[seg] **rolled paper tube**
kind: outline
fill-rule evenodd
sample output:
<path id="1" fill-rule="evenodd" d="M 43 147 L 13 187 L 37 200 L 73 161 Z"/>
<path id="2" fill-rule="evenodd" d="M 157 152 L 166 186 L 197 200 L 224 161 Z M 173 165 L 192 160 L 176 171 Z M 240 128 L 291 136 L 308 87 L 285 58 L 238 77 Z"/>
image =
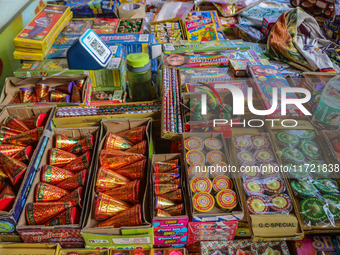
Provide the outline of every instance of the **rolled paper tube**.
<path id="1" fill-rule="evenodd" d="M 16 93 L 12 99 L 9 104 L 14 104 L 21 103 L 20 97 L 19 93 L 20 95 L 19 91 L 18 93 Z"/>
<path id="2" fill-rule="evenodd" d="M 105 220 L 126 210 L 127 210 L 132 207 L 132 206 L 118 199 L 116 199 L 102 193 L 99 193 L 97 197 L 96 203 L 95 214 L 95 219 L 98 220 Z"/>
<path id="3" fill-rule="evenodd" d="M 56 148 L 75 154 L 80 155 L 92 149 L 93 149 L 93 136 L 91 135 L 80 140 L 76 139 L 74 139 L 71 137 L 66 136 L 66 135 L 59 134 L 55 136 L 55 140 Z"/>
<path id="4" fill-rule="evenodd" d="M 159 173 L 155 173 L 154 176 L 154 183 L 157 184 L 173 184 L 180 185 L 180 181 L 179 176 L 180 176 L 179 174 L 175 174 Z"/>
<path id="5" fill-rule="evenodd" d="M 158 197 L 159 196 L 163 194 L 169 193 L 169 192 L 177 190 L 179 187 L 179 185 L 165 184 L 155 184 L 155 193 Z"/>
<path id="6" fill-rule="evenodd" d="M 67 102 L 67 97 L 69 97 L 69 95 L 60 91 L 56 90 L 52 90 L 50 93 L 50 102 Z"/>
<path id="7" fill-rule="evenodd" d="M 50 220 L 49 220 L 43 225 L 48 226 L 58 226 L 62 225 L 79 224 L 80 218 L 80 209 L 76 207 L 72 207 L 65 210 L 65 211 L 59 214 Z"/>
<path id="8" fill-rule="evenodd" d="M 30 130 L 25 132 L 8 138 L 2 141 L 2 143 L 7 144 L 19 145 L 24 146 L 28 146 L 39 141 L 39 140 L 42 135 L 44 127 L 40 127 L 32 130 Z"/>
<path id="9" fill-rule="evenodd" d="M 74 206 L 78 206 L 82 208 L 83 202 L 82 198 L 83 196 L 83 187 L 78 187 L 78 188 L 71 192 L 67 195 L 58 200 L 60 202 L 69 202 Z"/>
<path id="10" fill-rule="evenodd" d="M 58 184 L 57 187 L 67 190 L 71 191 L 81 186 L 85 186 L 87 174 L 87 170 L 84 170 L 76 174 L 72 177 L 65 180 Z"/>
<path id="11" fill-rule="evenodd" d="M 155 162 L 154 165 L 154 171 L 157 173 L 161 173 L 172 172 L 172 170 L 177 169 L 175 168 L 179 168 L 178 167 L 176 163 L 160 162 Z"/>
<path id="12" fill-rule="evenodd" d="M 109 133 L 106 139 L 104 146 L 105 149 L 112 150 L 120 150 L 124 151 L 131 148 L 134 145 L 121 137 L 113 133 Z"/>
<path id="13" fill-rule="evenodd" d="M 141 142 L 145 139 L 146 127 L 147 126 L 142 126 L 118 133 L 116 134 L 128 141 L 132 143 L 133 144 L 137 144 Z"/>
<path id="14" fill-rule="evenodd" d="M 28 164 L 30 161 L 33 155 L 33 153 L 34 151 L 32 146 L 27 146 L 25 149 L 19 152 L 12 157 L 24 163 Z"/>
<path id="15" fill-rule="evenodd" d="M 142 225 L 142 217 L 141 206 L 142 205 L 138 204 L 129 209 L 122 212 L 112 217 L 96 226 L 97 227 L 107 227 L 111 226 L 113 227 L 132 226 L 138 226 Z"/>
<path id="16" fill-rule="evenodd" d="M 168 213 L 163 210 L 158 209 L 156 212 L 156 217 L 171 217 L 171 214 Z"/>
<path id="17" fill-rule="evenodd" d="M 163 210 L 169 207 L 175 206 L 175 203 L 172 201 L 162 197 L 156 196 L 155 197 L 155 209 L 161 209 Z"/>
<path id="18" fill-rule="evenodd" d="M 77 155 L 76 155 L 72 153 L 61 150 L 60 149 L 52 148 L 50 152 L 49 161 L 50 162 L 49 164 L 53 166 L 57 166 L 60 167 L 64 166 L 73 161 L 77 159 Z"/>
<path id="19" fill-rule="evenodd" d="M 0 152 L 8 156 L 12 156 L 15 155 L 25 149 L 25 147 L 21 146 L 12 145 L 4 144 L 0 144 Z"/>
<path id="20" fill-rule="evenodd" d="M 49 183 L 50 184 L 54 185 L 58 184 L 63 181 L 67 179 L 72 177 L 74 174 L 74 173 L 64 169 L 58 167 L 47 165 L 46 165 L 42 168 L 41 173 L 41 182 Z"/>
<path id="21" fill-rule="evenodd" d="M 23 163 L 11 157 L 9 157 L 2 153 L 0 153 L 0 163 L 2 166 L 2 168 L 5 172 L 11 181 L 11 182 L 15 188 L 18 185 L 20 185 L 23 178 L 27 169 L 27 166 Z"/>
<path id="22" fill-rule="evenodd" d="M 147 156 L 147 142 L 145 141 L 143 141 L 133 146 L 129 149 L 126 151 L 128 152 L 142 154 L 145 156 Z"/>
<path id="23" fill-rule="evenodd" d="M 27 225 L 41 225 L 48 221 L 59 214 L 72 207 L 72 204 L 68 202 L 45 202 L 41 203 L 27 203 L 25 211 Z"/>
<path id="24" fill-rule="evenodd" d="M 131 181 L 127 178 L 108 169 L 101 167 L 98 171 L 97 175 L 96 186 L 96 191 L 98 192 L 102 192 L 125 185 Z"/>
<path id="25" fill-rule="evenodd" d="M 140 180 L 137 180 L 130 182 L 124 186 L 117 188 L 105 192 L 103 193 L 113 198 L 119 199 L 133 204 L 138 204 L 139 202 L 139 194 L 140 184 Z"/>
<path id="26" fill-rule="evenodd" d="M 21 103 L 27 103 L 31 101 L 31 97 L 33 93 L 33 90 L 28 88 L 19 88 L 19 96 Z"/>
<path id="27" fill-rule="evenodd" d="M 100 156 L 99 158 L 101 166 L 107 168 L 111 170 L 116 170 L 122 167 L 136 162 L 140 160 L 144 159 L 144 156 L 140 154 L 126 152 L 122 151 L 114 150 L 107 150 L 105 149 L 100 152 Z"/>
<path id="28" fill-rule="evenodd" d="M 0 194 L 0 211 L 9 211 L 12 209 L 16 196 L 16 195 L 12 188 L 9 184 L 6 184 Z"/>
<path id="29" fill-rule="evenodd" d="M 5 121 L 2 123 L 2 127 L 4 127 L 11 130 L 11 131 L 15 131 L 19 133 L 25 132 L 30 130 L 24 123 L 17 118 L 13 116 L 8 116 Z"/>
<path id="30" fill-rule="evenodd" d="M 46 113 L 43 113 L 39 114 L 30 118 L 28 118 L 22 121 L 29 129 L 33 129 L 45 126 L 47 122 L 48 118 L 48 114 Z"/>
<path id="31" fill-rule="evenodd" d="M 77 157 L 76 159 L 65 166 L 63 168 L 70 171 L 74 172 L 78 172 L 84 169 L 88 169 L 87 170 L 90 168 L 90 162 L 91 154 L 90 152 L 86 152 L 81 156 Z"/>
<path id="32" fill-rule="evenodd" d="M 179 204 L 169 207 L 165 208 L 164 210 L 167 212 L 171 214 L 171 212 L 176 211 L 183 211 L 184 207 L 183 204 Z"/>
<path id="33" fill-rule="evenodd" d="M 174 202 L 179 203 L 183 202 L 182 194 L 181 189 L 177 189 L 177 190 L 164 194 L 158 195 L 161 197 L 165 198 Z"/>
<path id="34" fill-rule="evenodd" d="M 49 184 L 40 182 L 41 183 L 38 183 L 36 187 L 35 198 L 35 202 L 48 202 L 57 201 L 64 196 L 65 196 L 70 193 L 69 192 L 65 190 Z"/>
<path id="35" fill-rule="evenodd" d="M 81 102 L 82 95 L 80 94 L 82 94 L 82 90 L 76 85 L 74 87 L 73 85 L 72 92 L 71 102 L 76 103 Z"/>
<path id="36" fill-rule="evenodd" d="M 35 86 L 35 94 L 38 102 L 48 102 L 49 100 L 49 85 L 41 83 L 37 83 Z"/>
<path id="37" fill-rule="evenodd" d="M 144 174 L 147 160 L 145 159 L 144 159 L 134 163 L 121 168 L 117 170 L 115 170 L 115 173 L 119 174 L 128 178 L 132 180 L 139 180 L 143 179 Z"/>
<path id="38" fill-rule="evenodd" d="M 54 90 L 58 90 L 64 93 L 69 94 L 73 91 L 72 90 L 73 85 L 75 85 L 75 84 L 73 81 L 67 84 L 62 85 L 53 87 Z"/>

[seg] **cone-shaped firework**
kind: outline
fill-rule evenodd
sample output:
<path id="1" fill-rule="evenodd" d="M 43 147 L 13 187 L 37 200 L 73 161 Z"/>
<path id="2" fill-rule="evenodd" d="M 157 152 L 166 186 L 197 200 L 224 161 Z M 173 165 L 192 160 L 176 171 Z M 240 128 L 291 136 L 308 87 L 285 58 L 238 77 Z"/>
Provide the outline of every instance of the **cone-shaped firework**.
<path id="1" fill-rule="evenodd" d="M 45 126 L 47 122 L 48 118 L 48 114 L 46 113 L 42 113 L 40 114 L 39 114 L 30 118 L 28 118 L 22 121 L 29 129 L 34 129 L 36 128 Z"/>
<path id="2" fill-rule="evenodd" d="M 162 197 L 156 196 L 155 199 L 155 209 L 161 209 L 163 210 L 169 207 L 171 207 L 175 205 L 176 204 L 172 201 Z"/>
<path id="3" fill-rule="evenodd" d="M 72 88 L 74 84 L 75 86 L 75 84 L 73 81 L 67 84 L 62 85 L 54 87 L 53 88 L 54 90 L 58 90 L 64 93 L 69 94 L 72 92 Z"/>
<path id="4" fill-rule="evenodd" d="M 69 95 L 58 90 L 52 90 L 50 93 L 50 102 L 65 102 L 69 103 L 70 101 L 70 97 Z"/>
<path id="5" fill-rule="evenodd" d="M 125 139 L 125 140 L 129 141 L 134 144 L 137 144 L 143 141 L 145 137 L 145 134 L 146 126 L 141 126 L 139 127 L 118 133 L 116 134 L 118 135 Z"/>
<path id="6" fill-rule="evenodd" d="M 70 171 L 75 172 L 77 172 L 84 169 L 89 169 L 90 167 L 90 161 L 91 153 L 87 151 L 83 155 L 76 158 L 76 159 L 65 166 L 63 168 Z"/>
<path id="7" fill-rule="evenodd" d="M 65 196 L 60 199 L 59 202 L 70 202 L 74 206 L 79 205 L 77 206 L 82 207 L 83 202 L 82 198 L 83 192 L 83 187 L 78 187 L 77 189 Z"/>
<path id="8" fill-rule="evenodd" d="M 17 118 L 13 116 L 8 116 L 2 125 L 2 128 L 11 129 L 9 130 L 14 131 L 20 133 L 24 132 L 29 131 L 29 128 L 21 121 Z"/>
<path id="9" fill-rule="evenodd" d="M 117 188 L 105 192 L 103 193 L 113 198 L 119 199 L 130 203 L 135 204 L 139 203 L 139 194 L 140 184 L 140 180 L 137 180 L 133 181 L 124 186 Z"/>
<path id="10" fill-rule="evenodd" d="M 4 144 L 0 144 L 0 152 L 8 156 L 12 156 L 15 155 L 25 149 L 25 147 L 21 146 L 12 145 Z"/>
<path id="11" fill-rule="evenodd" d="M 132 180 L 143 179 L 144 174 L 147 160 L 145 159 L 144 159 L 134 163 L 121 168 L 117 170 L 115 170 L 116 173 L 124 176 Z"/>
<path id="12" fill-rule="evenodd" d="M 81 102 L 82 96 L 83 87 L 85 80 L 83 79 L 79 80 L 77 80 L 75 85 L 73 86 L 72 91 L 72 97 L 71 101 L 74 102 Z"/>
<path id="13" fill-rule="evenodd" d="M 66 165 L 71 162 L 75 160 L 77 157 L 76 155 L 69 152 L 64 151 L 59 149 L 53 148 L 52 148 L 50 152 L 50 160 L 49 158 L 50 165 L 55 166 L 61 167 Z"/>
<path id="14" fill-rule="evenodd" d="M 174 216 L 177 216 L 182 214 L 184 206 L 182 205 L 184 204 L 180 204 L 176 205 L 173 205 L 175 206 L 165 208 L 164 210 L 168 213 Z"/>
<path id="15" fill-rule="evenodd" d="M 3 187 L 8 183 L 5 182 L 5 178 L 4 177 L 0 175 L 0 191 L 1 191 Z"/>
<path id="16" fill-rule="evenodd" d="M 93 136 L 91 135 L 85 138 L 80 140 L 76 139 L 74 139 L 65 135 L 59 134 L 55 135 L 55 140 L 56 148 L 75 154 L 80 155 L 92 149 L 93 149 Z"/>
<path id="17" fill-rule="evenodd" d="M 41 83 L 37 83 L 35 86 L 35 94 L 38 102 L 49 102 L 49 85 Z"/>
<path id="18" fill-rule="evenodd" d="M 0 132 L 0 140 L 1 142 L 6 139 L 10 137 L 18 135 L 19 134 L 8 129 L 1 129 Z"/>
<path id="19" fill-rule="evenodd" d="M 98 171 L 96 185 L 96 191 L 98 192 L 102 192 L 125 185 L 131 181 L 127 178 L 123 176 L 105 168 L 101 167 Z"/>
<path id="20" fill-rule="evenodd" d="M 105 149 L 100 152 L 100 162 L 101 166 L 107 168 L 111 170 L 116 170 L 124 166 L 131 164 L 140 160 L 144 159 L 144 156 L 140 154 L 130 153 L 122 151 L 114 150 L 107 150 Z"/>
<path id="21" fill-rule="evenodd" d="M 140 154 L 143 154 L 145 157 L 147 154 L 147 142 L 145 141 L 143 141 L 135 145 L 126 151 L 128 152 Z"/>
<path id="22" fill-rule="evenodd" d="M 14 203 L 16 195 L 12 188 L 9 184 L 5 184 L 5 185 L 1 193 L 0 194 L 0 211 L 10 211 Z"/>
<path id="23" fill-rule="evenodd" d="M 111 226 L 115 227 L 128 226 L 138 226 L 142 224 L 142 219 L 141 206 L 142 205 L 138 204 L 129 209 L 124 211 L 117 215 L 116 215 L 109 219 L 103 222 L 96 226 L 97 227 L 107 227 Z"/>
<path id="24" fill-rule="evenodd" d="M 7 144 L 19 145 L 26 146 L 32 145 L 33 143 L 38 142 L 43 132 L 43 127 L 39 127 L 39 128 L 34 129 L 8 138 L 2 141 L 2 143 Z"/>
<path id="25" fill-rule="evenodd" d="M 181 190 L 179 189 L 176 190 L 168 193 L 162 194 L 159 196 L 162 197 L 177 203 L 181 203 L 183 201 L 182 196 Z"/>
<path id="26" fill-rule="evenodd" d="M 0 164 L 2 165 L 2 169 L 3 169 L 10 179 L 14 187 L 21 183 L 22 180 L 27 169 L 27 166 L 23 163 L 13 158 L 7 156 L 2 153 L 0 153 Z"/>
<path id="27" fill-rule="evenodd" d="M 99 193 L 97 197 L 95 212 L 95 219 L 98 220 L 105 220 L 126 210 L 130 208 L 132 206 L 120 200 L 113 198 L 102 193 Z"/>
<path id="28" fill-rule="evenodd" d="M 166 184 L 155 184 L 155 194 L 158 196 L 177 190 L 179 187 L 178 185 Z"/>
<path id="29" fill-rule="evenodd" d="M 43 224 L 57 215 L 61 213 L 71 207 L 71 203 L 65 202 L 45 202 L 43 203 L 27 203 L 25 212 L 26 214 L 26 220 L 28 225 L 39 225 Z"/>
<path id="30" fill-rule="evenodd" d="M 76 207 L 72 207 L 59 214 L 44 224 L 46 226 L 57 226 L 62 225 L 79 224 L 80 216 L 80 209 Z"/>
<path id="31" fill-rule="evenodd" d="M 25 88 L 19 88 L 19 96 L 21 103 L 27 103 L 31 101 L 31 98 L 33 94 L 33 89 Z"/>
<path id="32" fill-rule="evenodd" d="M 65 180 L 58 184 L 57 187 L 67 190 L 71 191 L 74 190 L 80 186 L 85 186 L 86 181 L 86 177 L 87 171 L 85 170 L 82 171 L 76 174 L 72 177 Z"/>
<path id="33" fill-rule="evenodd" d="M 105 149 L 112 150 L 120 150 L 124 151 L 131 148 L 133 145 L 133 144 L 119 136 L 113 133 L 109 133 L 106 139 L 104 146 Z"/>
<path id="34" fill-rule="evenodd" d="M 5 171 L 4 169 L 3 171 L 3 168 L 1 164 L 0 165 L 0 177 L 5 178 L 3 179 L 8 178 L 9 178 Z"/>
<path id="35" fill-rule="evenodd" d="M 179 174 L 165 173 L 154 173 L 154 183 L 157 184 L 173 184 L 180 185 L 180 181 L 179 176 L 180 176 Z"/>
<path id="36" fill-rule="evenodd" d="M 175 169 L 178 168 L 178 160 L 170 160 L 172 161 L 160 162 L 155 162 L 154 165 L 154 172 L 156 173 L 160 173 L 171 172 Z"/>
<path id="37" fill-rule="evenodd" d="M 69 192 L 65 190 L 49 184 L 40 182 L 41 183 L 38 183 L 36 187 L 35 198 L 35 202 L 46 202 L 57 201 L 64 196 L 65 196 L 70 193 Z"/>
<path id="38" fill-rule="evenodd" d="M 19 91 L 18 93 L 16 93 L 12 99 L 9 104 L 14 104 L 21 103 L 20 97 L 19 93 L 20 95 Z"/>
<path id="39" fill-rule="evenodd" d="M 75 85 L 81 89 L 83 89 L 84 83 L 85 83 L 85 79 L 80 79 L 76 81 L 75 84 Z"/>
<path id="40" fill-rule="evenodd" d="M 42 168 L 41 173 L 41 181 L 47 183 L 54 185 L 55 185 L 67 179 L 72 177 L 74 174 L 74 173 L 64 169 L 58 167 L 47 165 L 46 165 Z"/>
<path id="41" fill-rule="evenodd" d="M 33 155 L 34 150 L 32 146 L 27 146 L 27 147 L 13 156 L 13 158 L 14 158 L 26 164 L 28 164 L 30 161 Z"/>
<path id="42" fill-rule="evenodd" d="M 163 210 L 158 209 L 156 212 L 156 217 L 171 217 L 171 215 Z"/>

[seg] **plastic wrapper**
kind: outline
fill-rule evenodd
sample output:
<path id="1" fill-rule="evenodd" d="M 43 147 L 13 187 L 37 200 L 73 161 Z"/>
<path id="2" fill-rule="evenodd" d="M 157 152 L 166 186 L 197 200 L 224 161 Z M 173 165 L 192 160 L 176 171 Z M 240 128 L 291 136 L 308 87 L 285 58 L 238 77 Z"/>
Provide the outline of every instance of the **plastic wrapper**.
<path id="1" fill-rule="evenodd" d="M 184 20 L 187 16 L 194 6 L 194 4 L 193 3 L 185 2 L 165 2 L 162 7 L 160 11 L 156 17 L 155 21 L 160 21 L 172 19 L 177 18 Z"/>

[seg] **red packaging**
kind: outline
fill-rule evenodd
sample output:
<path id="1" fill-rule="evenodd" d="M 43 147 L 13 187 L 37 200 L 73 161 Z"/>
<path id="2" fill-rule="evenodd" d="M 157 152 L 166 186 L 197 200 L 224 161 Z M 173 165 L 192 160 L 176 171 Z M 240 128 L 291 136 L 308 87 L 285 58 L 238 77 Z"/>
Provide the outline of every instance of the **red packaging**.
<path id="1" fill-rule="evenodd" d="M 105 192 L 103 193 L 113 198 L 119 199 L 130 203 L 135 204 L 139 203 L 139 194 L 140 184 L 140 180 L 135 180 L 121 187 L 117 188 Z"/>
<path id="2" fill-rule="evenodd" d="M 75 174 L 74 173 L 69 171 L 55 166 L 45 165 L 46 166 L 42 167 L 41 174 L 41 181 L 47 183 L 54 185 L 55 185 L 73 176 Z"/>
<path id="3" fill-rule="evenodd" d="M 52 148 L 50 152 L 50 153 L 49 159 L 50 165 L 55 166 L 61 167 L 64 166 L 73 161 L 77 158 L 77 156 L 73 154 L 59 149 L 53 148 Z"/>
<path id="4" fill-rule="evenodd" d="M 82 199 L 83 191 L 83 187 L 78 187 L 77 189 L 67 195 L 63 197 L 59 200 L 57 201 L 62 202 L 68 202 L 72 203 L 73 206 L 77 206 L 77 205 L 82 208 L 83 201 Z"/>
<path id="5" fill-rule="evenodd" d="M 67 190 L 71 191 L 74 190 L 80 186 L 85 186 L 86 178 L 87 171 L 85 170 L 82 171 L 76 174 L 72 177 L 65 180 L 58 184 L 57 187 Z"/>
<path id="6" fill-rule="evenodd" d="M 115 150 L 107 150 L 105 149 L 100 152 L 100 158 L 99 156 L 100 164 L 101 166 L 107 168 L 111 170 L 115 170 L 127 165 L 134 163 L 140 160 L 144 159 L 144 155 L 126 152 Z"/>
<path id="7" fill-rule="evenodd" d="M 0 194 L 0 211 L 9 211 L 12 209 L 16 196 L 16 195 L 12 188 L 9 184 L 5 184 L 5 185 L 1 193 Z"/>
<path id="8" fill-rule="evenodd" d="M 68 194 L 69 194 L 69 192 L 65 190 L 49 184 L 40 182 L 41 183 L 38 183 L 36 187 L 35 198 L 35 202 L 48 202 L 57 201 Z"/>
<path id="9" fill-rule="evenodd" d="M 49 85 L 41 83 L 37 83 L 35 86 L 35 93 L 37 102 L 49 102 Z"/>
<path id="10" fill-rule="evenodd" d="M 28 118 L 22 121 L 29 129 L 34 129 L 36 128 L 45 126 L 47 122 L 48 118 L 48 114 L 46 113 L 41 113 L 41 114 L 34 116 L 30 118 Z"/>
<path id="11" fill-rule="evenodd" d="M 27 166 L 23 163 L 13 158 L 7 156 L 2 153 L 0 153 L 0 163 L 6 174 L 7 174 L 11 181 L 14 187 L 21 184 L 21 182 L 27 169 Z"/>
<path id="12" fill-rule="evenodd" d="M 145 156 L 147 156 L 147 142 L 145 141 L 143 141 L 135 145 L 126 151 L 129 152 L 134 153 L 141 154 Z"/>
<path id="13" fill-rule="evenodd" d="M 132 207 L 128 204 L 118 199 L 116 199 L 102 193 L 99 193 L 97 197 L 96 203 L 95 214 L 95 219 L 98 220 L 105 220 L 126 210 Z"/>
<path id="14" fill-rule="evenodd" d="M 104 146 L 105 149 L 110 150 L 120 150 L 124 151 L 131 148 L 133 145 L 133 144 L 119 136 L 113 133 L 109 133 L 107 136 Z"/>
<path id="15" fill-rule="evenodd" d="M 0 144 L 0 152 L 8 156 L 12 156 L 15 155 L 19 152 L 20 152 L 26 148 L 22 146 L 11 145 L 5 144 Z"/>
<path id="16" fill-rule="evenodd" d="M 134 163 L 118 169 L 119 170 L 115 170 L 116 173 L 124 176 L 132 180 L 143 179 L 144 174 L 147 160 L 145 159 L 144 159 Z"/>
<path id="17" fill-rule="evenodd" d="M 7 127 L 5 128 L 10 129 L 19 133 L 25 132 L 30 130 L 29 129 L 22 121 L 21 121 L 17 118 L 13 116 L 8 116 L 10 117 L 7 117 L 3 124 L 2 122 L 2 127 Z"/>
<path id="18" fill-rule="evenodd" d="M 76 139 L 74 139 L 65 135 L 59 134 L 58 133 L 55 137 L 55 142 L 56 148 L 75 154 L 80 155 L 92 149 L 93 149 L 93 144 L 94 140 L 92 135 L 80 140 Z"/>
<path id="19" fill-rule="evenodd" d="M 125 140 L 129 141 L 134 144 L 137 144 L 141 142 L 145 139 L 145 136 L 146 126 L 141 126 L 139 127 L 125 131 L 116 134 L 118 135 L 125 139 Z"/>
<path id="20" fill-rule="evenodd" d="M 123 176 L 105 168 L 101 167 L 98 171 L 97 175 L 96 188 L 96 192 L 102 192 L 125 185 L 131 181 L 127 178 Z"/>
<path id="21" fill-rule="evenodd" d="M 46 226 L 57 226 L 62 225 L 79 224 L 80 216 L 80 209 L 76 207 L 72 207 L 59 214 L 44 224 Z"/>
<path id="22" fill-rule="evenodd" d="M 32 146 L 27 146 L 25 149 L 19 152 L 12 157 L 24 163 L 28 164 L 30 161 L 33 155 L 34 150 Z"/>
<path id="23" fill-rule="evenodd" d="M 2 141 L 2 143 L 7 144 L 19 145 L 24 146 L 28 146 L 33 144 L 34 143 L 38 142 L 43 132 L 43 127 L 40 127 L 38 128 L 24 132 L 15 136 L 12 136 Z"/>
<path id="24" fill-rule="evenodd" d="M 87 151 L 83 155 L 78 157 L 74 160 L 65 166 L 63 168 L 70 171 L 75 172 L 81 171 L 81 170 L 85 169 L 89 169 L 90 167 L 90 161 L 91 153 Z"/>

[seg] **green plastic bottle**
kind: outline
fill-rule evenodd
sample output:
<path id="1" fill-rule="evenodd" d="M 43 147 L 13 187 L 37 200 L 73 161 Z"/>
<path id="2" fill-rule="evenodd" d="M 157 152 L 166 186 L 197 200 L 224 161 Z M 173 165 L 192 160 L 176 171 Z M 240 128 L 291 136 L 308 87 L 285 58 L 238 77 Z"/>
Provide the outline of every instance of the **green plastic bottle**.
<path id="1" fill-rule="evenodd" d="M 130 98 L 134 101 L 148 101 L 154 99 L 155 95 L 155 91 L 152 82 L 152 76 L 150 66 L 149 58 L 148 54 L 144 53 L 132 53 L 127 56 L 127 77 L 129 88 L 129 94 Z"/>

